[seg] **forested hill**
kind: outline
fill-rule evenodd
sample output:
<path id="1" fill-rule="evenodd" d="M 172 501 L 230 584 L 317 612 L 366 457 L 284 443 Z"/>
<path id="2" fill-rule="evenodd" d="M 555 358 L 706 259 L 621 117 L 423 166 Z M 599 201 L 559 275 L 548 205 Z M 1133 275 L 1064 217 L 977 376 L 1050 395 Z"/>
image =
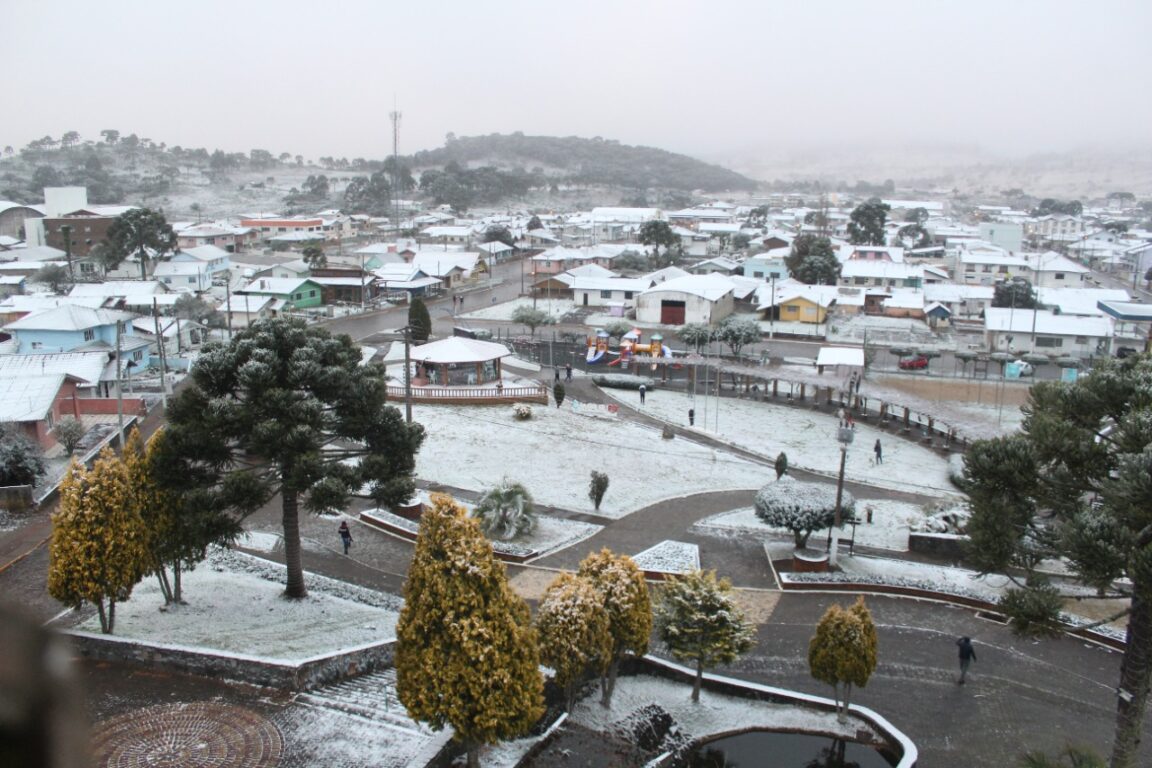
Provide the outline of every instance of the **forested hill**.
<path id="1" fill-rule="evenodd" d="M 650 188 L 717 192 L 731 190 L 753 190 L 758 186 L 756 182 L 736 172 L 682 155 L 650 147 L 625 145 L 613 140 L 594 138 L 531 136 L 514 133 L 457 138 L 450 134 L 445 147 L 416 153 L 411 159 L 415 168 L 442 167 L 454 162 L 464 167 L 494 166 L 503 170 L 522 169 L 534 175 L 541 173 L 553 181 L 641 189 Z"/>

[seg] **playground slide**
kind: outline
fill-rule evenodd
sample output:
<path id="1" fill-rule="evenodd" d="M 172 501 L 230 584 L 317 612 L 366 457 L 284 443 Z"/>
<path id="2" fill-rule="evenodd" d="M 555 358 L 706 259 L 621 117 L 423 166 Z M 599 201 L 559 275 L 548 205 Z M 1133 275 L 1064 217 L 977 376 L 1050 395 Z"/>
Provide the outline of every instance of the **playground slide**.
<path id="1" fill-rule="evenodd" d="M 623 356 L 620 356 L 613 360 L 606 365 L 610 366 L 614 366 L 619 365 L 624 358 Z"/>
<path id="2" fill-rule="evenodd" d="M 590 347 L 588 350 L 586 359 L 587 363 L 592 364 L 600 362 L 606 351 Z"/>

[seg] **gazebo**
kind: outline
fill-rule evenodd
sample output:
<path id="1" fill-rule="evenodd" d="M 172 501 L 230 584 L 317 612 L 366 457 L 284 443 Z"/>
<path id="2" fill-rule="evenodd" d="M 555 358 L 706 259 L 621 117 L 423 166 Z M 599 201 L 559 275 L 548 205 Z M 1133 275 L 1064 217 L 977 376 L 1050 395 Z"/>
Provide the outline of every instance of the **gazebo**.
<path id="1" fill-rule="evenodd" d="M 501 381 L 501 359 L 512 354 L 503 344 L 454 336 L 448 338 L 414 347 L 410 351 L 410 358 L 416 367 L 416 375 L 411 382 L 416 386 L 462 386 L 486 384 Z"/>

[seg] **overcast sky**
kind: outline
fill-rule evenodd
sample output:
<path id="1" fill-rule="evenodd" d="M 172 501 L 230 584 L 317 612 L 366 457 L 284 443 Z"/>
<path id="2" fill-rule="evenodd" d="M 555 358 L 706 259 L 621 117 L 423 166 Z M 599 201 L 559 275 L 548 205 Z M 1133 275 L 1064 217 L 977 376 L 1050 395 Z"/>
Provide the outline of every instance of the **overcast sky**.
<path id="1" fill-rule="evenodd" d="M 36 138 L 75 130 L 88 139 L 107 127 L 174 145 L 371 158 L 391 153 L 389 114 L 394 102 L 402 113 L 400 152 L 439 147 L 448 131 L 461 136 L 494 133 L 597 136 L 705 156 L 752 149 L 835 144 L 963 144 L 1011 154 L 1085 147 L 1120 149 L 1152 144 L 1152 0 L 795 0 L 789 1 L 583 0 L 563 4 L 545 0 L 311 0 L 198 0 L 177 4 L 163 0 L 4 2 L 0 66 L 4 84 L 0 144 L 21 147 Z"/>

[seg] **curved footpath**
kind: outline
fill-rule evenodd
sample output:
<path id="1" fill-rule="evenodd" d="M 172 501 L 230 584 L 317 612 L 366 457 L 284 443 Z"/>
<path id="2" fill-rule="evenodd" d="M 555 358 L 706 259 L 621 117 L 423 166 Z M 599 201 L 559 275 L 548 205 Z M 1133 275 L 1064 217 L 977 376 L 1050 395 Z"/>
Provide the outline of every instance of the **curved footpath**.
<path id="1" fill-rule="evenodd" d="M 854 695 L 855 700 L 880 712 L 918 744 L 922 766 L 936 768 L 1010 765 L 1021 752 L 1032 749 L 1055 751 L 1070 743 L 1089 745 L 1106 754 L 1111 739 L 1120 654 L 1068 637 L 1036 642 L 1015 638 L 1003 625 L 978 618 L 973 611 L 921 600 L 871 596 L 867 599 L 878 626 L 881 662 L 868 686 Z M 633 554 L 667 538 L 698 544 L 703 568 L 714 568 L 743 589 L 740 598 L 760 633 L 756 649 L 737 663 L 715 672 L 820 695 L 831 693 L 807 674 L 807 645 L 817 621 L 830 602 L 850 603 L 852 595 L 777 592 L 759 540 L 698 535 L 689 530 L 700 518 L 751 504 L 751 491 L 703 491 L 697 495 L 667 500 L 612 522 L 558 509 L 548 513 L 605 522 L 605 528 L 589 540 L 525 566 L 509 566 L 514 586 L 529 599 L 537 598 L 558 568 L 573 568 L 587 551 L 602 546 Z M 304 564 L 308 570 L 382 590 L 399 592 L 411 558 L 412 545 L 359 525 L 351 557 L 341 555 L 332 518 L 303 518 Z M 220 697 L 263 709 L 274 703 L 249 690 L 177 675 L 161 677 L 106 665 L 85 664 L 82 668 L 89 687 L 91 718 L 99 720 L 148 702 L 201 700 Z M 46 549 L 31 531 L 0 533 L 0 551 L 14 552 L 18 538 L 28 554 L 0 572 L 0 588 L 7 598 L 24 601 L 44 616 L 51 615 L 52 600 L 44 594 Z M 956 637 L 966 634 L 976 639 L 978 657 L 966 686 L 956 685 Z M 688 439 L 767 464 L 765 458 L 675 425 L 676 439 Z M 247 521 L 252 530 L 278 531 L 279 511 L 276 500 Z M 592 402 L 608 401 L 588 380 L 577 380 L 568 388 L 574 397 Z M 907 500 L 926 500 L 903 493 L 867 487 L 867 494 Z M 623 416 L 660 427 L 662 423 L 624 406 Z M 1152 739 L 1147 739 L 1138 764 L 1152 764 Z M 255 553 L 276 560 L 279 551 Z"/>

